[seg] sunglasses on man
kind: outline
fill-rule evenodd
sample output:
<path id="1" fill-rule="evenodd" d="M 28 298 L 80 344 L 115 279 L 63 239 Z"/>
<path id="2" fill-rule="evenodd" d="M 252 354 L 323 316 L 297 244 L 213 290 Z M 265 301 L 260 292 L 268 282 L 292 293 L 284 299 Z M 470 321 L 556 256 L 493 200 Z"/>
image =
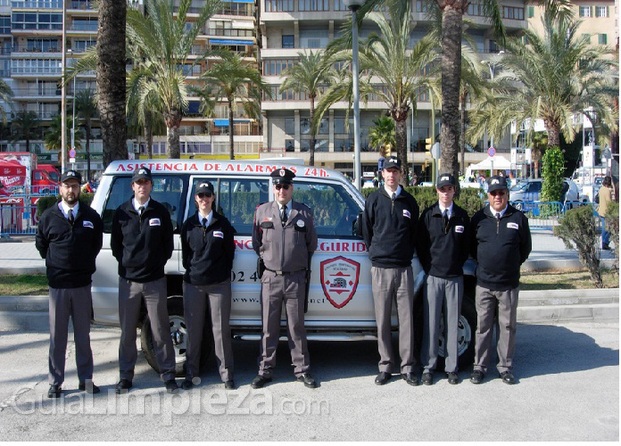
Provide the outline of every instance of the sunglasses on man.
<path id="1" fill-rule="evenodd" d="M 202 198 L 201 199 L 206 197 L 209 198 L 213 196 L 214 195 L 210 192 L 206 192 L 204 193 L 199 193 L 197 194 L 198 198 Z"/>
<path id="2" fill-rule="evenodd" d="M 282 190 L 280 189 L 288 190 L 290 186 L 291 185 L 285 184 L 279 184 L 275 185 L 275 187 L 277 190 Z"/>

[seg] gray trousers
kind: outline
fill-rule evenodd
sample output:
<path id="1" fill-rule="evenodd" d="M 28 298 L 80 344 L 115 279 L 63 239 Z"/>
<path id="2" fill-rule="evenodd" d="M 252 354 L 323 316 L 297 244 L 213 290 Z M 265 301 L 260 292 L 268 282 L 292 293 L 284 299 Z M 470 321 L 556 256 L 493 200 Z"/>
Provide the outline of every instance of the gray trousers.
<path id="1" fill-rule="evenodd" d="M 424 289 L 424 315 L 425 321 L 423 331 L 423 342 L 421 352 L 424 372 L 435 370 L 438 356 L 440 335 L 444 334 L 445 364 L 445 372 L 458 372 L 458 324 L 463 297 L 464 288 L 462 276 L 451 278 L 441 278 L 428 275 Z"/>
<path id="2" fill-rule="evenodd" d="M 495 291 L 476 285 L 477 328 L 476 335 L 474 369 L 486 373 L 491 356 L 493 329 L 496 325 L 497 335 L 497 350 L 498 360 L 497 369 L 499 373 L 512 370 L 512 363 L 515 347 L 515 339 L 517 324 L 517 311 L 519 288 L 502 291 Z"/>
<path id="3" fill-rule="evenodd" d="M 187 328 L 186 373 L 186 379 L 191 380 L 199 375 L 203 335 L 206 313 L 208 308 L 211 318 L 211 325 L 214 341 L 215 354 L 217 359 L 219 373 L 222 381 L 233 380 L 233 352 L 229 322 L 231 309 L 231 282 L 228 280 L 221 283 L 209 285 L 197 286 L 183 281 L 184 316 Z"/>
<path id="4" fill-rule="evenodd" d="M 160 372 L 161 380 L 166 381 L 175 378 L 175 355 L 170 334 L 169 321 L 167 306 L 167 296 L 166 277 L 154 281 L 143 283 L 133 282 L 123 278 L 119 279 L 119 311 L 121 330 L 121 335 L 119 351 L 119 359 L 120 379 L 133 380 L 135 364 L 137 359 L 136 336 L 136 330 L 139 320 L 142 300 L 144 300 L 153 335 L 156 359 Z"/>
<path id="5" fill-rule="evenodd" d="M 93 375 L 93 358 L 90 343 L 90 324 L 92 308 L 91 284 L 83 287 L 58 289 L 49 287 L 49 324 L 50 328 L 49 369 L 48 381 L 50 385 L 60 385 L 64 382 L 64 378 L 69 321 L 71 318 L 73 325 L 77 372 L 79 381 L 91 380 Z"/>
<path id="6" fill-rule="evenodd" d="M 282 275 L 277 275 L 270 271 L 265 271 L 262 277 L 262 323 L 263 333 L 261 341 L 261 354 L 259 360 L 259 376 L 270 377 L 276 364 L 276 352 L 279 340 L 281 311 L 284 304 L 287 321 L 288 344 L 290 348 L 295 377 L 299 376 L 311 369 L 304 320 L 304 300 L 306 276 L 305 271 Z"/>
<path id="7" fill-rule="evenodd" d="M 377 325 L 378 349 L 380 357 L 379 365 L 379 371 L 391 373 L 395 370 L 397 362 L 392 349 L 391 319 L 393 300 L 397 309 L 399 329 L 399 351 L 401 359 L 400 368 L 400 373 L 409 373 L 414 372 L 415 359 L 414 353 L 413 304 L 414 299 L 413 290 L 413 273 L 411 266 L 404 268 L 387 268 L 371 267 L 372 285 L 375 313 Z"/>

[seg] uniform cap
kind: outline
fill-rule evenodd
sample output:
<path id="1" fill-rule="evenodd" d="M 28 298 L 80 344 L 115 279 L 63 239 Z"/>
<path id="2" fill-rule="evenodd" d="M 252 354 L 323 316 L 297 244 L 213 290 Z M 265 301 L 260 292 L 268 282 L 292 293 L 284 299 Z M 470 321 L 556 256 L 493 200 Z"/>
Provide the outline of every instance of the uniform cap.
<path id="1" fill-rule="evenodd" d="M 77 180 L 77 182 L 81 184 L 82 180 L 81 175 L 80 173 L 74 170 L 68 170 L 62 174 L 61 179 L 60 181 L 64 183 L 65 182 L 69 180 Z"/>
<path id="2" fill-rule="evenodd" d="M 388 159 L 384 164 L 383 168 L 386 169 L 394 168 L 401 169 L 401 161 L 396 157 L 393 156 L 388 158 Z"/>
<path id="3" fill-rule="evenodd" d="M 152 177 L 150 169 L 149 169 L 145 167 L 140 167 L 139 169 L 135 171 L 132 177 L 132 182 L 135 182 L 141 179 L 146 179 L 152 182 Z"/>
<path id="4" fill-rule="evenodd" d="M 285 168 L 281 168 L 273 171 L 270 175 L 272 179 L 272 184 L 293 184 L 293 179 L 296 175 L 290 170 Z"/>
<path id="5" fill-rule="evenodd" d="M 195 194 L 205 193 L 208 194 L 214 194 L 214 188 L 213 186 L 210 182 L 206 181 L 199 184 L 196 189 Z"/>
<path id="6" fill-rule="evenodd" d="M 437 182 L 437 188 L 439 189 L 445 186 L 454 186 L 456 185 L 455 178 L 453 175 L 446 173 L 440 175 Z"/>
<path id="7" fill-rule="evenodd" d="M 508 184 L 507 186 L 506 178 L 502 176 L 492 176 L 488 181 L 488 193 L 495 192 L 493 191 L 505 189 L 506 191 L 508 188 Z"/>

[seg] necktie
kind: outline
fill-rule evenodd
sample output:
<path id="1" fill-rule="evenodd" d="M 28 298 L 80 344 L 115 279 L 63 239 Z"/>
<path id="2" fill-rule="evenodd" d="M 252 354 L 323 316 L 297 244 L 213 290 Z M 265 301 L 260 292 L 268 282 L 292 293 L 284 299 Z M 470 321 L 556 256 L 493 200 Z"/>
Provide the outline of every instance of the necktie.
<path id="1" fill-rule="evenodd" d="M 396 199 L 396 194 L 397 193 L 393 192 L 391 198 L 393 201 Z"/>
<path id="2" fill-rule="evenodd" d="M 144 206 L 140 206 L 138 210 L 139 210 L 139 214 L 141 218 L 144 212 L 145 208 Z"/>
<path id="3" fill-rule="evenodd" d="M 281 220 L 283 227 L 287 222 L 288 218 L 287 211 L 287 207 L 285 206 L 282 207 L 281 216 Z"/>
<path id="4" fill-rule="evenodd" d="M 205 229 L 207 226 L 207 218 L 202 218 L 202 225 Z"/>
<path id="5" fill-rule="evenodd" d="M 443 212 L 442 217 L 443 215 L 443 221 L 445 233 L 447 233 L 449 226 L 449 220 L 448 209 L 445 209 Z"/>
<path id="6" fill-rule="evenodd" d="M 495 216 L 497 220 L 500 220 L 501 216 L 501 215 L 500 213 L 496 213 Z"/>
<path id="7" fill-rule="evenodd" d="M 68 214 L 68 220 L 71 225 L 73 225 L 75 220 L 73 213 L 73 209 L 69 209 Z"/>

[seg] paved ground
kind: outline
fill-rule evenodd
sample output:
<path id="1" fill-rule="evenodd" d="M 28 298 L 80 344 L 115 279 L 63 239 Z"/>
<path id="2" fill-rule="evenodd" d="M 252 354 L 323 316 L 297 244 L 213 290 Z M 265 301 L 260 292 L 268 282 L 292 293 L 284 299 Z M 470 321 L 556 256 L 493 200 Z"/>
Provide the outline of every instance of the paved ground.
<path id="1" fill-rule="evenodd" d="M 566 249 L 562 241 L 547 230 L 532 230 L 533 242 L 533 251 L 527 261 L 523 266 L 523 270 L 536 270 L 534 271 L 553 269 L 577 268 L 581 266 L 578 260 L 578 255 L 576 251 Z M 0 242 L 0 274 L 17 273 L 25 270 L 45 272 L 44 263 L 34 246 L 33 236 L 18 237 L 14 236 L 7 241 Z M 601 251 L 601 257 L 607 264 L 611 263 L 614 257 L 611 251 Z"/>
<path id="2" fill-rule="evenodd" d="M 515 369 L 519 384 L 506 386 L 491 371 L 483 384 L 476 386 L 468 382 L 469 370 L 459 374 L 465 381 L 456 386 L 449 385 L 441 373 L 433 386 L 412 387 L 396 377 L 382 388 L 373 384 L 377 360 L 376 343 L 371 341 L 348 343 L 311 342 L 310 349 L 314 371 L 322 386 L 312 391 L 293 381 L 286 344 L 281 343 L 274 382 L 261 390 L 252 390 L 249 384 L 256 372 L 257 342 L 235 341 L 236 380 L 240 386 L 237 391 L 225 391 L 217 377 L 213 360 L 200 387 L 172 396 L 167 393 L 140 353 L 136 371 L 135 388 L 128 395 L 116 396 L 112 388 L 117 379 L 118 328 L 93 327 L 92 337 L 95 365 L 95 380 L 102 388 L 102 393 L 93 397 L 77 392 L 74 345 L 69 344 L 64 398 L 56 400 L 47 399 L 47 335 L 43 333 L 11 332 L 0 335 L 0 363 L 4 365 L 0 380 L 0 437 L 4 441 L 136 441 L 230 440 L 299 441 L 527 441 L 619 441 L 619 324 L 570 324 L 560 325 L 519 325 Z"/>

